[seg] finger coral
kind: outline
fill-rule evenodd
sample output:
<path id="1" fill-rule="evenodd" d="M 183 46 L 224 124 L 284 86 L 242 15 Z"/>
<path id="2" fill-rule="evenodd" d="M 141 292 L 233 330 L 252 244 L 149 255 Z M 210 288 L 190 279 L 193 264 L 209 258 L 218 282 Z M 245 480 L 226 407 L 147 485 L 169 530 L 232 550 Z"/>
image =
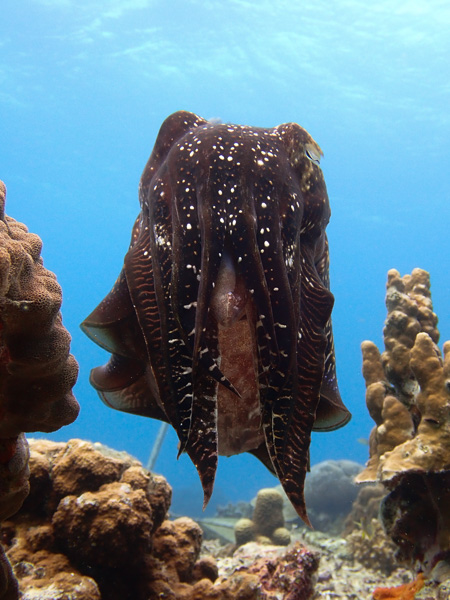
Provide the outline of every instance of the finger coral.
<path id="1" fill-rule="evenodd" d="M 235 526 L 235 537 L 237 545 L 241 545 L 254 540 L 264 543 L 280 545 L 284 546 L 290 544 L 290 535 L 288 530 L 284 527 L 283 504 L 283 497 L 280 492 L 273 488 L 264 488 L 258 492 L 252 519 L 243 518 L 238 521 Z"/>
<path id="2" fill-rule="evenodd" d="M 407 563 L 418 566 L 429 575 L 439 561 L 449 562 L 450 552 L 450 341 L 444 344 L 442 355 L 437 345 L 439 338 L 437 319 L 432 307 L 429 276 L 424 270 L 414 269 L 412 274 L 401 277 L 396 270 L 389 271 L 386 300 L 388 312 L 384 330 L 385 351 L 381 356 L 373 342 L 362 342 L 363 372 L 366 382 L 366 401 L 368 409 L 376 424 L 370 436 L 370 458 L 364 471 L 355 478 L 359 482 L 381 482 L 389 492 L 382 502 L 381 515 L 385 530 L 398 546 L 397 558 Z"/>
<path id="3" fill-rule="evenodd" d="M 38 236 L 29 232 L 25 226 L 5 214 L 6 188 L 0 180 L 0 521 L 17 512 L 28 493 L 28 447 L 23 433 L 39 431 L 50 432 L 72 422 L 78 415 L 79 406 L 71 391 L 77 379 L 78 367 L 76 360 L 69 352 L 71 337 L 63 325 L 60 310 L 62 295 L 54 274 L 44 268 L 41 256 L 42 242 Z M 17 587 L 5 558 L 0 556 L 0 598 L 17 598 Z"/>

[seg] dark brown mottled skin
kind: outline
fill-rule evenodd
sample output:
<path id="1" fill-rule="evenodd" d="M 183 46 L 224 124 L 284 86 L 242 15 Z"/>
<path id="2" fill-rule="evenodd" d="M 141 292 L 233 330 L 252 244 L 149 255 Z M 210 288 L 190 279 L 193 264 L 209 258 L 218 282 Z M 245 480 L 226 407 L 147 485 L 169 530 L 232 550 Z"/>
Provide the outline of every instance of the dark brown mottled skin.
<path id="1" fill-rule="evenodd" d="M 328 278 L 328 248 L 325 228 L 331 215 L 325 183 L 318 162 L 322 151 L 307 132 L 293 122 L 270 129 L 211 123 L 189 112 L 176 112 L 165 120 L 142 176 L 139 191 L 141 207 L 123 269 L 112 291 L 84 322 L 81 328 L 97 343 L 113 353 L 109 363 L 92 371 L 91 382 L 108 406 L 169 422 L 177 430 L 181 450 L 189 454 L 199 473 L 207 503 L 212 492 L 218 453 L 227 455 L 250 451 L 276 474 L 300 516 L 308 523 L 303 494 L 304 477 L 308 467 L 311 430 L 335 430 L 351 418 L 338 393 L 330 317 L 333 304 Z"/>

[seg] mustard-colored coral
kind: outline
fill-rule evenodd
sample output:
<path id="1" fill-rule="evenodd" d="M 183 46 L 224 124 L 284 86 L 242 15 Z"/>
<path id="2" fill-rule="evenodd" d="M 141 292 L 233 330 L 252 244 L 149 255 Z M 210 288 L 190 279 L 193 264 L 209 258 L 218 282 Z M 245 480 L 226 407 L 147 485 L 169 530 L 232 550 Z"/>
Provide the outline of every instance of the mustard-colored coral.
<path id="1" fill-rule="evenodd" d="M 234 529 L 235 539 L 238 546 L 246 544 L 248 542 L 255 540 L 256 536 L 256 530 L 254 522 L 250 519 L 246 518 L 240 518 L 236 523 Z"/>
<path id="2" fill-rule="evenodd" d="M 250 541 L 256 540 L 260 543 L 266 544 L 287 545 L 290 543 L 290 532 L 284 527 L 283 504 L 283 497 L 275 488 L 264 488 L 258 492 L 252 519 L 240 519 L 235 526 L 235 537 L 237 545 L 242 545 Z"/>
<path id="3" fill-rule="evenodd" d="M 394 477 L 399 473 L 411 470 L 426 472 L 432 471 L 436 472 L 450 469 L 450 342 L 445 343 L 443 360 L 436 346 L 427 333 L 419 333 L 411 353 L 411 368 L 417 379 L 420 389 L 415 399 L 415 406 L 421 416 L 413 438 L 396 447 L 390 452 L 381 457 L 379 469 L 379 474 L 382 481 Z"/>
<path id="4" fill-rule="evenodd" d="M 428 272 L 415 268 L 411 275 L 401 277 L 396 270 L 389 271 L 386 300 L 388 314 L 384 329 L 385 351 L 381 356 L 373 342 L 362 342 L 363 372 L 366 383 L 366 401 L 369 412 L 376 424 L 370 436 L 370 457 L 366 467 L 355 479 L 359 482 L 382 482 L 390 492 L 382 504 L 382 518 L 385 529 L 399 547 L 398 557 L 408 562 L 418 563 L 428 572 L 434 567 L 435 557 L 450 551 L 450 341 L 444 344 L 442 356 L 437 344 L 439 337 L 437 318 L 433 311 Z"/>
<path id="5" fill-rule="evenodd" d="M 426 427 L 427 435 L 431 434 L 430 423 L 426 416 L 439 395 L 439 405 L 445 404 L 449 393 L 444 381 L 445 377 L 437 344 L 439 333 L 436 327 L 437 318 L 432 309 L 429 274 L 421 269 L 414 269 L 411 275 L 401 277 L 396 270 L 389 271 L 386 298 L 388 313 L 384 329 L 385 350 L 382 355 L 371 341 L 362 342 L 363 364 L 363 373 L 366 383 L 366 403 L 370 414 L 376 425 L 370 436 L 370 458 L 366 469 L 355 479 L 359 482 L 382 480 L 389 477 L 387 469 L 393 468 L 395 473 L 400 466 L 386 466 L 387 453 L 410 441 L 412 447 L 419 447 L 422 437 L 413 442 Z M 442 373 L 433 375 L 434 386 L 433 400 L 429 394 L 431 370 L 419 366 L 425 353 L 429 353 L 434 365 Z M 427 455 L 425 468 L 429 469 L 432 458 Z M 441 426 L 438 437 L 444 434 Z M 412 468 L 409 460 L 405 468 Z M 383 456 L 383 469 L 379 462 Z M 439 392 L 435 385 L 440 386 Z"/>

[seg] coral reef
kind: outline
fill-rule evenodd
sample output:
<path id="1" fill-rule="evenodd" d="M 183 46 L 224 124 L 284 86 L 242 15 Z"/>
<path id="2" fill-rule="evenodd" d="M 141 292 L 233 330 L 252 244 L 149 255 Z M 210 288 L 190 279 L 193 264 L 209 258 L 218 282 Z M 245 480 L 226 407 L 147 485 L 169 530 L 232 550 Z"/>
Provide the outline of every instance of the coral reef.
<path id="1" fill-rule="evenodd" d="M 372 598 L 373 589 L 380 586 L 393 587 L 411 582 L 411 571 L 405 568 L 398 567 L 389 574 L 379 572 L 377 563 L 370 565 L 362 565 L 354 555 L 352 547 L 347 540 L 340 537 L 333 537 L 326 533 L 309 530 L 305 530 L 299 534 L 293 533 L 294 539 L 298 534 L 309 548 L 320 552 L 320 562 L 314 588 L 313 600 L 352 600 L 361 599 L 368 600 Z"/>
<path id="2" fill-rule="evenodd" d="M 350 511 L 354 510 L 354 502 L 360 490 L 354 481 L 354 477 L 364 468 L 360 464 L 349 460 L 327 460 L 314 465 L 306 476 L 305 487 L 305 497 L 311 522 L 314 529 L 336 535 L 341 534 L 345 526 L 347 534 L 354 528 L 350 525 L 346 526 Z M 283 487 L 279 485 L 269 489 L 274 491 L 268 492 L 268 498 L 273 497 L 275 504 L 280 504 L 278 493 L 282 496 L 282 517 L 278 507 L 268 521 L 262 524 L 261 531 L 255 526 L 253 514 L 257 503 L 257 497 L 249 503 L 241 501 L 234 505 L 230 503 L 224 507 L 218 507 L 216 517 L 200 520 L 208 536 L 213 532 L 224 532 L 227 526 L 233 526 L 232 519 L 240 519 L 234 537 L 227 538 L 227 542 L 235 539 L 239 545 L 257 539 L 268 543 L 275 543 L 283 545 L 288 543 L 288 530 L 284 525 L 305 528 L 303 523 L 284 492 Z M 283 524 L 276 538 L 272 534 L 275 529 L 270 522 L 273 518 Z M 329 481 L 333 481 L 333 495 L 329 494 Z M 367 505 L 363 504 L 363 512 L 367 511 Z M 363 515 L 359 515 L 355 518 L 359 521 Z M 264 531 L 267 527 L 270 531 L 269 535 Z M 258 515 L 259 507 L 255 513 Z"/>
<path id="3" fill-rule="evenodd" d="M 29 440 L 30 494 L 19 511 L 3 524 L 2 533 L 8 556 L 19 581 L 22 600 L 46 599 L 99 600 L 147 600 L 151 598 L 164 598 L 168 600 L 275 600 L 281 596 L 293 600 L 305 600 L 311 597 L 318 556 L 299 542 L 286 549 L 275 551 L 273 546 L 267 546 L 269 554 L 257 553 L 247 562 L 238 557 L 236 565 L 225 577 L 219 574 L 217 561 L 210 556 L 201 556 L 202 532 L 198 524 L 186 517 L 168 521 L 167 514 L 171 498 L 171 489 L 163 477 L 151 474 L 135 459 L 124 453 L 116 452 L 98 444 L 77 440 L 61 443 L 39 440 Z"/>
<path id="4" fill-rule="evenodd" d="M 141 569 L 149 552 L 152 536 L 164 520 L 170 503 L 171 493 L 170 487 L 162 477 L 152 476 L 142 468 L 139 462 L 128 455 L 111 451 L 97 444 L 76 440 L 60 443 L 43 440 L 30 440 L 30 494 L 17 514 L 4 524 L 4 537 L 10 540 L 7 553 L 19 579 L 20 586 L 23 593 L 35 588 L 61 594 L 77 594 L 76 599 L 94 597 L 92 590 L 95 584 L 97 597 L 127 598 L 134 585 L 129 580 Z M 83 597 L 81 587 L 90 591 Z M 78 576 L 74 579 L 68 576 L 73 572 Z M 55 580 L 54 574 L 59 572 L 60 578 Z M 23 562 L 31 566 L 24 570 Z"/>
<path id="5" fill-rule="evenodd" d="M 381 517 L 385 529 L 398 546 L 397 558 L 432 576 L 432 570 L 443 561 L 448 563 L 450 555 L 450 342 L 445 342 L 443 358 L 438 347 L 437 316 L 433 313 L 428 272 L 415 268 L 411 275 L 400 276 L 394 269 L 388 272 L 386 303 L 388 314 L 384 329 L 385 352 L 381 356 L 373 342 L 364 342 L 362 346 L 367 408 L 376 424 L 370 436 L 370 456 L 366 469 L 355 479 L 360 482 L 380 481 L 389 493 L 382 502 Z"/>
<path id="6" fill-rule="evenodd" d="M 62 298 L 61 289 L 53 273 L 45 269 L 40 255 L 42 243 L 38 236 L 28 232 L 26 226 L 5 215 L 6 189 L 4 183 L 0 181 L 0 522 L 18 511 L 28 492 L 28 448 L 24 433 L 39 431 L 50 432 L 70 423 L 77 417 L 79 406 L 71 391 L 78 374 L 78 366 L 73 356 L 69 354 L 71 336 L 62 324 L 60 309 Z M 17 586 L 4 554 L 0 548 L 0 598 L 18 598 Z"/>
<path id="7" fill-rule="evenodd" d="M 390 575 L 397 567 L 394 557 L 396 549 L 396 547 L 392 540 L 387 536 L 383 529 L 379 520 L 375 518 L 360 528 L 352 531 L 347 537 L 347 544 L 352 558 L 364 566 L 375 570 L 385 575 Z"/>
<path id="8" fill-rule="evenodd" d="M 257 495 L 254 509 L 252 519 L 247 518 L 243 518 L 237 521 L 235 525 L 235 537 L 237 545 L 242 545 L 251 541 L 256 541 L 263 543 L 287 546 L 291 540 L 289 532 L 284 526 L 283 505 L 283 495 L 274 488 L 264 488 L 259 491 Z"/>
<path id="9" fill-rule="evenodd" d="M 344 528 L 341 534 L 345 537 L 357 530 L 367 530 L 374 519 L 377 519 L 379 515 L 381 502 L 386 494 L 386 488 L 381 484 L 367 484 L 360 487 L 357 497 L 353 503 L 351 511 L 346 518 Z"/>

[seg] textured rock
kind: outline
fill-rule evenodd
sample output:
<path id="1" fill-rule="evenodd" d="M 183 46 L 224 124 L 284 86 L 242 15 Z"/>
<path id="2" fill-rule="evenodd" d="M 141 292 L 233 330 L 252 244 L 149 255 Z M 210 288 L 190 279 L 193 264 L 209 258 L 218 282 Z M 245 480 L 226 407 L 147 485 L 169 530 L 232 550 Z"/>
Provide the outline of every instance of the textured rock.
<path id="1" fill-rule="evenodd" d="M 256 542 L 251 542 L 238 548 L 231 559 L 224 561 L 220 567 L 219 576 L 215 586 L 236 594 L 231 596 L 224 595 L 223 598 L 245 598 L 249 600 L 277 600 L 281 597 L 285 600 L 306 600 L 312 597 L 313 591 L 313 582 L 319 563 L 319 554 L 306 548 L 302 543 L 296 542 L 287 549 L 269 545 L 262 546 Z"/>
<path id="2" fill-rule="evenodd" d="M 125 599 L 130 592 L 137 598 L 147 598 L 136 579 L 136 572 L 146 572 L 151 555 L 152 535 L 166 517 L 171 497 L 171 490 L 164 478 L 147 473 L 137 460 L 126 454 L 113 451 L 100 445 L 73 439 L 67 443 L 58 443 L 42 440 L 30 440 L 30 494 L 19 513 L 4 525 L 3 536 L 8 542 L 8 554 L 18 576 L 22 593 L 27 593 L 29 598 L 75 598 L 97 598 Z M 30 595 L 32 590 L 40 590 L 37 596 Z M 148 582 L 142 577 L 144 589 Z"/>
<path id="3" fill-rule="evenodd" d="M 71 440 L 65 447 L 64 451 L 60 454 L 52 469 L 53 491 L 57 497 L 61 498 L 70 494 L 78 495 L 83 492 L 98 490 L 102 484 L 114 482 L 118 480 L 123 470 L 123 465 L 119 460 L 104 455 L 89 443 L 81 440 Z"/>
<path id="4" fill-rule="evenodd" d="M 388 535 L 384 531 L 379 520 L 375 518 L 357 529 L 347 536 L 348 549 L 353 558 L 363 565 L 367 567 L 375 569 L 385 575 L 390 575 L 397 567 L 395 557 L 396 546 Z"/>
<path id="5" fill-rule="evenodd" d="M 317 570 L 319 563 L 319 556 L 302 545 L 297 543 L 284 554 L 279 560 L 274 562 L 268 561 L 258 561 L 248 570 L 252 574 L 256 574 L 261 586 L 261 599 L 274 600 L 280 597 L 280 592 L 283 593 L 284 600 L 307 600 L 312 596 L 313 590 L 313 581 L 312 576 Z"/>
<path id="6" fill-rule="evenodd" d="M 93 579 L 78 573 L 63 555 L 48 553 L 42 550 L 39 554 L 39 567 L 24 558 L 23 562 L 18 562 L 15 567 L 16 574 L 20 578 L 22 591 L 21 600 L 69 600 L 101 600 L 100 592 L 97 585 Z"/>

